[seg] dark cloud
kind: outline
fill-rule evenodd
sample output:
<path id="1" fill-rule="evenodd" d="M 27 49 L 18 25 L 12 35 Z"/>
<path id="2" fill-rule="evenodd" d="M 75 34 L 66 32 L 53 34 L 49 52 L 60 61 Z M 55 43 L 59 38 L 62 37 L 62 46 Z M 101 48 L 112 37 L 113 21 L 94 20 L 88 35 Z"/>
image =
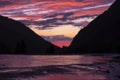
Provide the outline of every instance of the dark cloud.
<path id="1" fill-rule="evenodd" d="M 91 15 L 82 16 L 71 18 L 69 17 L 73 14 L 71 13 L 69 13 L 65 14 L 57 14 L 49 16 L 46 16 L 46 18 L 51 18 L 46 20 L 40 21 L 34 21 L 26 20 L 22 20 L 20 21 L 27 25 L 32 25 L 30 24 L 34 25 L 39 26 L 35 28 L 42 30 L 40 29 L 51 29 L 53 27 L 57 27 L 61 25 L 71 25 L 80 27 L 84 27 L 90 22 L 86 20 L 84 20 L 84 18 L 89 19 L 89 18 L 93 19 L 98 15 L 93 15 L 89 16 Z M 61 18 L 57 18 L 55 17 L 60 15 L 64 16 Z M 83 21 L 77 21 L 79 22 L 72 21 L 74 20 L 78 20 L 81 19 L 82 20 L 83 18 Z"/>
<path id="2" fill-rule="evenodd" d="M 0 7 L 7 6 L 12 4 L 12 2 L 8 1 L 0 1 Z"/>
<path id="3" fill-rule="evenodd" d="M 60 13 L 52 14 L 48 16 L 45 15 L 44 18 L 48 18 L 55 17 L 59 15 L 63 15 L 64 17 L 68 17 L 74 14 L 73 12 L 68 12 L 70 13 Z"/>
<path id="4" fill-rule="evenodd" d="M 45 37 L 47 36 L 42 36 L 45 40 L 53 42 L 56 41 L 60 40 L 58 41 L 63 41 L 67 40 L 68 41 L 72 41 L 72 39 L 64 36 L 63 35 L 60 35 L 56 36 L 49 36 Z"/>
<path id="5" fill-rule="evenodd" d="M 116 1 L 114 0 L 100 0 L 99 2 L 104 3 L 108 3 Z"/>
<path id="6" fill-rule="evenodd" d="M 76 0 L 77 2 L 81 2 L 85 0 Z"/>
<path id="7" fill-rule="evenodd" d="M 33 24 L 34 25 L 42 26 L 42 28 L 52 27 L 56 27 L 60 25 L 69 24 L 73 24 L 69 22 L 66 21 L 71 19 L 68 17 L 74 14 L 72 13 L 58 13 L 60 14 L 55 14 L 47 16 L 44 16 L 44 18 L 51 18 L 43 21 L 34 21 L 26 20 L 22 20 L 20 21 L 27 25 Z M 64 16 L 61 18 L 57 18 L 55 17 L 60 15 Z M 41 28 L 40 27 L 40 29 L 41 29 Z"/>

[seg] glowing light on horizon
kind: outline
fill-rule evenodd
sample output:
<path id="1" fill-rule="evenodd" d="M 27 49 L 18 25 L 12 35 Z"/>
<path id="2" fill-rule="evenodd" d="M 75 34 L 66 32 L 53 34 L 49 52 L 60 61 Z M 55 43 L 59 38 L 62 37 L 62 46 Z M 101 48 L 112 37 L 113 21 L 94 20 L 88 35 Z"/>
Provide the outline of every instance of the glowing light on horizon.
<path id="1" fill-rule="evenodd" d="M 42 30 L 38 30 L 38 29 L 34 27 L 30 28 L 37 34 L 41 36 L 51 36 L 62 35 L 66 37 L 72 38 L 79 32 L 80 28 L 70 25 L 62 25 L 60 26 L 51 28 L 51 29 Z"/>

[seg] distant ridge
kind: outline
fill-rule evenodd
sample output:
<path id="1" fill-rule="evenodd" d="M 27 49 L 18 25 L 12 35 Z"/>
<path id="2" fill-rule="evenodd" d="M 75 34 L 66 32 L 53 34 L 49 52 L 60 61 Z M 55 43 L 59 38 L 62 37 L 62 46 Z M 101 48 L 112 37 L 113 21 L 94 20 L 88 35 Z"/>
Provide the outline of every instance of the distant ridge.
<path id="1" fill-rule="evenodd" d="M 120 0 L 116 0 L 110 8 L 102 14 L 100 15 L 83 29 L 80 31 L 79 32 L 74 38 L 71 44 L 68 48 L 63 48 L 63 52 L 72 53 L 107 53 L 105 52 L 110 53 L 119 53 L 120 51 Z"/>
<path id="2" fill-rule="evenodd" d="M 21 54 L 43 54 L 47 53 L 47 54 L 51 53 L 54 54 L 55 50 L 59 49 L 59 48 L 46 41 L 42 38 L 36 34 L 31 30 L 23 24 L 17 21 L 10 19 L 6 17 L 0 16 L 0 53 L 4 54 L 5 53 L 9 54 L 11 53 L 16 54 L 20 53 Z"/>

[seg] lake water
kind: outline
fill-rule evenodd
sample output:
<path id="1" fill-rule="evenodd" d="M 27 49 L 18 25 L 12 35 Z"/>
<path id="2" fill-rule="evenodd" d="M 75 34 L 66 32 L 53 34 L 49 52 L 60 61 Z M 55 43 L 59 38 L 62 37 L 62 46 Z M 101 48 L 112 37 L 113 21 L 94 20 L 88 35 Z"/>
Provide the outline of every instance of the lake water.
<path id="1" fill-rule="evenodd" d="M 116 54 L 110 54 L 108 55 L 55 55 L 50 56 L 46 55 L 47 56 L 41 55 L 0 55 L 0 80 L 120 80 L 120 55 Z"/>

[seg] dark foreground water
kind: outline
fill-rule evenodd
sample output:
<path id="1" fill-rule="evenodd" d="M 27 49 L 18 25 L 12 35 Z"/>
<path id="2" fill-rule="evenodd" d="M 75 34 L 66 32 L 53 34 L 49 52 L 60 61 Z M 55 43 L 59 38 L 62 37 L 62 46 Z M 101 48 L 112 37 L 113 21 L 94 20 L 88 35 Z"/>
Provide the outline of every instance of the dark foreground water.
<path id="1" fill-rule="evenodd" d="M 65 55 L 50 56 L 34 55 L 0 55 L 0 80 L 120 80 L 120 55 L 116 54 L 111 54 L 109 55 Z"/>

